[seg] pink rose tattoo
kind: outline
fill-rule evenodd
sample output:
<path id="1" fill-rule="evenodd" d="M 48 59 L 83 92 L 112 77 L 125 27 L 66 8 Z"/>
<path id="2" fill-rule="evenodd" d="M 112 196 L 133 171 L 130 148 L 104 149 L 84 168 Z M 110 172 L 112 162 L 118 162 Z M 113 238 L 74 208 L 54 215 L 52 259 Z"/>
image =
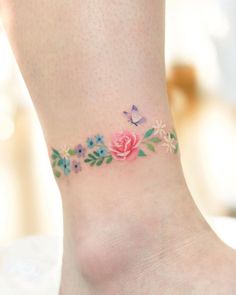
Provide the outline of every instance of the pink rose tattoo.
<path id="1" fill-rule="evenodd" d="M 138 157 L 138 147 L 141 141 L 139 135 L 129 131 L 122 131 L 124 132 L 115 133 L 113 134 L 110 147 L 109 149 L 111 153 L 115 160 L 132 160 Z"/>

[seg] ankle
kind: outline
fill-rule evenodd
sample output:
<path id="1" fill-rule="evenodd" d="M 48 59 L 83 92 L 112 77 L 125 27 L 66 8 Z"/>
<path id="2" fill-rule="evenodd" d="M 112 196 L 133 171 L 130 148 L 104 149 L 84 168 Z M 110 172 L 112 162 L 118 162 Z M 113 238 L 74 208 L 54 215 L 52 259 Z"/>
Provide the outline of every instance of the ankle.
<path id="1" fill-rule="evenodd" d="M 88 284 L 95 286 L 108 284 L 113 281 L 115 282 L 121 277 L 127 275 L 135 269 L 143 270 L 160 264 L 164 257 L 167 257 L 177 249 L 185 248 L 188 244 L 192 245 L 198 241 L 199 237 L 206 234 L 208 227 L 192 204 L 192 200 L 189 198 L 181 209 L 176 203 L 175 207 L 169 203 L 177 194 L 170 191 L 159 192 L 154 195 L 145 193 L 141 193 L 134 202 L 129 198 L 125 198 L 126 202 L 119 200 L 116 206 L 112 208 L 103 210 L 99 213 L 94 211 L 86 216 L 81 217 L 73 232 L 74 241 L 75 257 L 77 268 Z M 163 198 L 167 200 L 163 205 Z"/>
<path id="2" fill-rule="evenodd" d="M 187 189 L 182 173 L 180 164 L 177 158 L 163 154 L 161 157 L 147 158 L 145 164 L 140 162 L 134 162 L 132 166 L 115 166 L 111 172 L 105 165 L 101 174 L 99 170 L 92 170 L 90 178 L 80 175 L 80 186 L 72 180 L 68 186 L 65 182 L 61 187 L 62 198 L 64 203 L 64 212 L 69 212 L 63 221 L 68 222 L 67 216 L 70 217 L 70 224 L 67 224 L 65 234 L 70 232 L 76 267 L 89 285 L 104 285 L 122 276 L 123 278 L 135 269 L 149 268 L 153 264 L 157 264 L 165 256 L 169 256 L 167 252 L 175 249 L 194 239 L 205 230 L 206 224 L 198 212 Z M 149 261 L 147 267 L 145 261 Z"/>
<path id="3" fill-rule="evenodd" d="M 154 235 L 155 225 L 158 221 L 141 219 L 134 216 L 130 216 L 129 221 L 127 217 L 123 216 L 119 209 L 118 215 L 97 217 L 91 223 L 84 228 L 85 233 L 82 239 L 77 239 L 76 250 L 75 254 L 78 267 L 83 277 L 90 283 L 94 285 L 103 284 L 118 278 L 121 274 L 126 273 L 136 264 L 145 251 L 151 248 L 155 239 Z M 135 212 L 129 213 L 135 215 Z M 120 213 L 120 219 L 118 216 Z"/>

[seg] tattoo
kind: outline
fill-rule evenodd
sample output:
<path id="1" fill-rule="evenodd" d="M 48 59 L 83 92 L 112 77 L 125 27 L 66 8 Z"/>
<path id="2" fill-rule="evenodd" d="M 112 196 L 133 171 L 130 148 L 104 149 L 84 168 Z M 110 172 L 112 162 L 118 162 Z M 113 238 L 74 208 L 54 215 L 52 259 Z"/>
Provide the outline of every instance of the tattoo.
<path id="1" fill-rule="evenodd" d="M 52 152 L 51 156 L 52 162 L 52 166 L 55 176 L 59 177 L 63 174 L 67 176 L 72 173 L 80 173 L 82 170 L 82 164 L 92 166 L 100 166 L 105 164 L 109 164 L 113 161 L 129 161 L 139 158 L 146 157 L 152 153 L 155 153 L 158 149 L 162 147 L 169 153 L 176 154 L 179 148 L 177 137 L 174 129 L 167 130 L 166 124 L 159 120 L 157 120 L 154 125 L 143 134 L 137 133 L 139 132 L 127 131 L 115 132 L 112 136 L 108 143 L 106 143 L 104 136 L 100 134 L 90 137 L 88 137 L 85 144 L 78 144 L 74 147 L 66 146 L 62 149 L 60 151 L 52 147 Z M 130 112 L 122 112 L 132 125 L 138 126 L 146 121 L 146 120 L 139 112 L 137 107 L 133 105 Z"/>
<path id="2" fill-rule="evenodd" d="M 133 105 L 130 112 L 124 111 L 123 113 L 126 117 L 130 123 L 136 126 L 138 126 L 140 124 L 144 123 L 146 120 L 146 118 L 142 116 L 139 112 L 137 107 L 134 105 Z"/>

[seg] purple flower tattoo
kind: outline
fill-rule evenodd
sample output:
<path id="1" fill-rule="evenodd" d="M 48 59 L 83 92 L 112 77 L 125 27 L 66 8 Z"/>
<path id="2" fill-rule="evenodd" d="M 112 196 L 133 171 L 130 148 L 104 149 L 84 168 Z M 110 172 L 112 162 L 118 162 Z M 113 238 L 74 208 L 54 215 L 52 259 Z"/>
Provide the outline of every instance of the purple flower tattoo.
<path id="1" fill-rule="evenodd" d="M 77 158 L 84 157 L 85 156 L 86 150 L 81 144 L 78 144 L 75 148 L 75 150 L 74 148 L 76 155 L 79 157 Z"/>
<path id="2" fill-rule="evenodd" d="M 82 170 L 81 167 L 81 165 L 78 161 L 74 160 L 73 160 L 71 164 L 72 164 L 71 167 L 72 165 L 72 170 L 76 173 L 77 173 Z"/>

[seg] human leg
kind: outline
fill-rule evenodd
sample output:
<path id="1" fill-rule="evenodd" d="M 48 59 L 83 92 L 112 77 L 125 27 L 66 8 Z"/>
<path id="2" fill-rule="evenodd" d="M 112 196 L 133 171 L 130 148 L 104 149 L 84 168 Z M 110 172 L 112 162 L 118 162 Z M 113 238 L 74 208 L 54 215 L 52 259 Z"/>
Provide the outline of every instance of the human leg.
<path id="1" fill-rule="evenodd" d="M 50 1 L 2 0 L 2 13 L 11 44 L 31 95 L 42 125 L 50 156 L 52 146 L 62 154 L 64 145 L 74 147 L 78 144 L 86 145 L 87 138 L 99 134 L 103 135 L 105 142 L 109 144 L 115 132 L 126 130 L 139 134 L 140 138 L 154 125 L 156 120 L 162 120 L 166 126 L 166 132 L 172 129 L 173 125 L 167 101 L 164 65 L 164 1 L 146 1 L 142 0 L 122 1 Z M 146 157 L 138 156 L 130 161 L 113 159 L 111 163 L 91 166 L 82 156 L 78 159 L 82 170 L 77 173 L 72 172 L 65 175 L 59 164 L 56 168 L 62 173 L 57 180 L 62 197 L 64 220 L 64 250 L 61 295 L 88 294 L 194 294 L 201 294 L 207 291 L 212 292 L 216 286 L 218 291 L 223 282 L 232 289 L 232 263 L 235 259 L 230 250 L 222 245 L 211 231 L 196 207 L 188 191 L 182 172 L 179 155 L 174 153 L 166 153 L 163 137 L 161 142 L 153 142 L 156 152 L 146 144 L 142 144 Z M 137 126 L 129 122 L 123 111 L 129 111 L 134 103 L 147 120 Z M 227 280 L 218 273 L 212 275 L 216 265 L 216 258 L 220 264 L 225 263 L 224 270 Z"/>

